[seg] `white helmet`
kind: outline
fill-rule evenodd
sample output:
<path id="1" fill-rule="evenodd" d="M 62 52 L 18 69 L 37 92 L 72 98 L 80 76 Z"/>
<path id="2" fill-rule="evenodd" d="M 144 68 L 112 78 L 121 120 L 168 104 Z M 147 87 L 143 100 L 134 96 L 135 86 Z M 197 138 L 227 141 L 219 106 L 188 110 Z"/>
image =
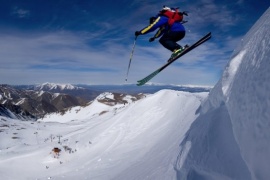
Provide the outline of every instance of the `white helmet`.
<path id="1" fill-rule="evenodd" d="M 167 11 L 168 10 L 174 12 L 175 12 L 175 9 L 173 8 L 168 7 L 164 5 L 162 9 L 163 11 Z"/>
<path id="2" fill-rule="evenodd" d="M 171 10 L 171 8 L 164 5 L 162 9 L 163 10 Z"/>

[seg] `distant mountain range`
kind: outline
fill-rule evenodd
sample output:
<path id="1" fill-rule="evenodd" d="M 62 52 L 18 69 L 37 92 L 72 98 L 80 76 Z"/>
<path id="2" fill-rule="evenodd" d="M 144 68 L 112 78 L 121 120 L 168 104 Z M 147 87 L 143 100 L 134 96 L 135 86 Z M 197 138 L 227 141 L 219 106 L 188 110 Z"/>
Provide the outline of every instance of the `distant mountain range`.
<path id="1" fill-rule="evenodd" d="M 44 91 L 54 93 L 68 94 L 69 95 L 79 97 L 84 100 L 86 101 L 90 101 L 94 99 L 101 93 L 103 92 L 99 91 L 98 91 L 82 87 L 76 86 L 69 84 L 64 84 L 46 83 L 42 83 L 44 84 L 36 85 L 25 85 L 13 86 L 14 88 L 24 90 L 40 91 Z"/>
<path id="2" fill-rule="evenodd" d="M 101 94 L 105 92 L 109 92 L 113 94 L 113 96 L 118 98 L 105 102 L 109 99 L 104 99 L 104 103 L 125 103 L 124 97 L 131 94 L 134 100 L 141 99 L 138 97 L 146 93 L 150 94 L 154 93 L 162 89 L 168 89 L 184 91 L 191 92 L 206 92 L 210 90 L 210 87 L 184 86 L 162 85 L 147 85 L 143 87 L 138 87 L 135 85 L 78 85 L 64 84 L 46 83 L 36 85 L 18 85 L 14 86 L 8 85 L 0 85 L 0 113 L 6 116 L 15 116 L 19 119 L 34 119 L 42 117 L 45 115 L 50 113 L 66 111 L 68 108 L 76 106 L 84 106 L 96 98 Z"/>
<path id="3" fill-rule="evenodd" d="M 36 117 L 40 117 L 48 113 L 50 113 L 63 110 L 63 109 L 75 106 L 81 106 L 86 105 L 87 101 L 81 98 L 73 96 L 68 94 L 60 93 L 53 93 L 48 91 L 38 90 L 27 90 L 17 89 L 11 86 L 5 85 L 0 85 L 0 104 L 14 113 L 17 114 L 25 115 L 31 118 Z"/>
<path id="4" fill-rule="evenodd" d="M 175 85 L 153 84 L 148 84 L 144 86 L 140 86 L 140 87 L 134 84 L 116 85 L 89 85 L 81 84 L 75 85 L 67 84 L 45 83 L 38 85 L 21 85 L 13 86 L 14 88 L 23 90 L 46 91 L 54 93 L 61 93 L 68 94 L 73 96 L 77 96 L 85 100 L 89 101 L 93 100 L 100 94 L 104 92 L 120 93 L 127 94 L 135 95 L 140 93 L 151 94 L 152 94 L 164 89 L 168 89 L 189 92 L 208 92 L 210 91 L 212 87 L 210 86 L 205 86 L 183 85 L 185 86 L 179 85 Z"/>

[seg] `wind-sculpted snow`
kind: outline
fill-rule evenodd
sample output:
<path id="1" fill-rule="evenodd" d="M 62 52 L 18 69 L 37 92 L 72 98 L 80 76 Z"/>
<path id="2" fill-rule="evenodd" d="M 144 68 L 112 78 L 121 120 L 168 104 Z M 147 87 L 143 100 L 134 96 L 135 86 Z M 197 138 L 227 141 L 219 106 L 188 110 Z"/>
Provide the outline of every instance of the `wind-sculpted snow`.
<path id="1" fill-rule="evenodd" d="M 244 51 L 246 51 L 246 53 L 238 59 L 243 61 L 239 67 L 234 79 L 234 81 L 231 87 L 230 94 L 227 98 L 227 107 L 232 121 L 234 134 L 242 155 L 251 173 L 252 179 L 269 179 L 270 175 L 269 169 L 270 165 L 270 96 L 270 8 L 268 11 L 255 25 L 251 31 L 252 33 L 247 34 L 247 35 L 243 41 L 242 50 L 239 54 Z"/>
<path id="2" fill-rule="evenodd" d="M 270 25 L 270 7 L 246 35 L 242 40 L 240 44 L 234 52 L 230 61 L 225 70 L 221 79 L 209 94 L 208 98 L 201 108 L 200 116 L 195 120 L 180 147 L 180 154 L 176 165 L 178 172 L 178 179 L 241 179 L 245 180 L 252 179 L 260 179 L 265 180 L 270 178 L 270 110 Z"/>

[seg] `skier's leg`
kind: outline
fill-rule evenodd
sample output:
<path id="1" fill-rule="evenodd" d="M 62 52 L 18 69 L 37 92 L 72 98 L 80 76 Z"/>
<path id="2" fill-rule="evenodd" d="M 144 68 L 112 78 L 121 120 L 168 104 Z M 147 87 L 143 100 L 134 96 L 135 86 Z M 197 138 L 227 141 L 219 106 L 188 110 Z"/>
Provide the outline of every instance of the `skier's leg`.
<path id="1" fill-rule="evenodd" d="M 167 49 L 171 51 L 173 51 L 175 47 L 175 43 L 169 33 L 164 33 L 163 35 L 159 40 L 160 44 L 161 44 Z"/>
<path id="2" fill-rule="evenodd" d="M 185 32 L 176 32 L 170 31 L 166 33 L 164 33 L 164 34 L 160 39 L 159 41 L 164 47 L 173 52 L 175 50 L 180 48 L 182 47 L 178 44 L 176 42 L 180 40 L 185 36 Z"/>

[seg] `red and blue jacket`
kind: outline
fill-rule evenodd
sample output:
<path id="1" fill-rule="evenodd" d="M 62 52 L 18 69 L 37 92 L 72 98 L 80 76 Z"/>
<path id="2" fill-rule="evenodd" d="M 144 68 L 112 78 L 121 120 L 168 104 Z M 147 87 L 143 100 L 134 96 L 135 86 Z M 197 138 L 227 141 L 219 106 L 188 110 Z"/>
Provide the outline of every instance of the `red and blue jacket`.
<path id="1" fill-rule="evenodd" d="M 169 18 L 165 16 L 158 16 L 156 20 L 151 24 L 140 31 L 142 35 L 143 34 L 147 34 L 147 33 L 155 31 L 157 28 L 161 28 L 160 29 L 156 35 L 155 36 L 155 37 L 160 36 L 165 32 L 170 30 L 171 31 L 178 31 L 182 32 L 186 30 L 185 29 L 183 25 L 179 22 L 174 22 L 170 27 L 168 23 Z"/>

